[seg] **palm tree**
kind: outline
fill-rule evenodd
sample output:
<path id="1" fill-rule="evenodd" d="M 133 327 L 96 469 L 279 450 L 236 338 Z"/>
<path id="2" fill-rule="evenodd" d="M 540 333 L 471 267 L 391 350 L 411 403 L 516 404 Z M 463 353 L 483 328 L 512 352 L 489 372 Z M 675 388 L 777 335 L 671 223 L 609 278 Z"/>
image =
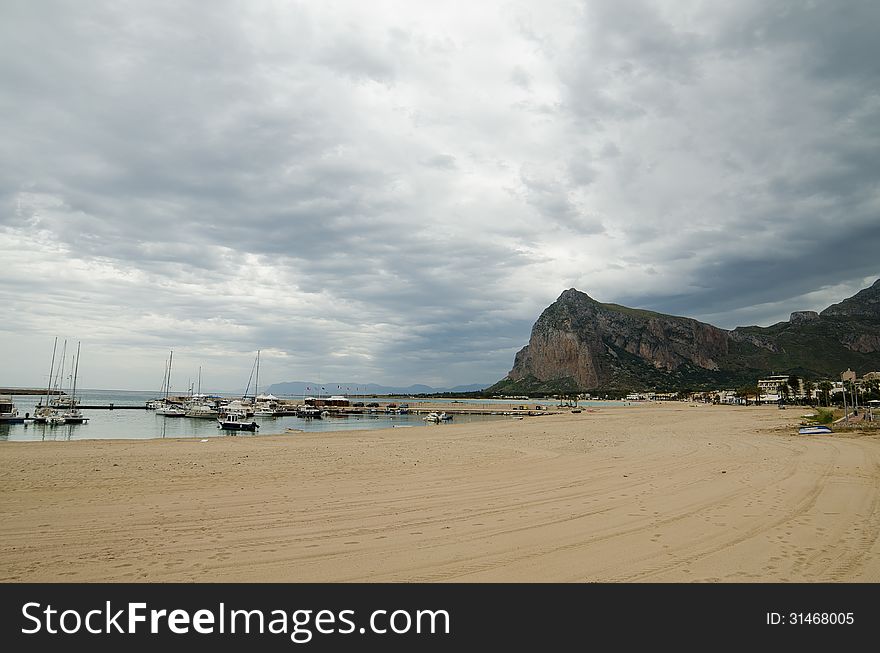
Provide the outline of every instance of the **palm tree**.
<path id="1" fill-rule="evenodd" d="M 805 400 L 808 405 L 812 405 L 813 392 L 817 386 L 811 381 L 805 380 L 803 384 L 804 394 Z"/>
<path id="2" fill-rule="evenodd" d="M 759 390 L 757 386 L 746 385 L 739 388 L 736 392 L 737 397 L 745 400 L 746 404 L 748 404 L 748 400 L 752 395 L 755 399 L 756 404 L 757 403 L 759 394 Z"/>
<path id="3" fill-rule="evenodd" d="M 777 386 L 777 391 L 787 402 L 790 395 L 790 389 L 788 383 L 784 382 Z"/>
<path id="4" fill-rule="evenodd" d="M 798 397 L 801 385 L 800 379 L 797 375 L 793 374 L 788 377 L 787 384 L 791 392 L 796 399 Z"/>
<path id="5" fill-rule="evenodd" d="M 826 380 L 818 383 L 818 388 L 821 394 L 822 399 L 824 402 L 825 407 L 829 407 L 830 403 L 830 392 L 833 388 L 833 384 Z"/>

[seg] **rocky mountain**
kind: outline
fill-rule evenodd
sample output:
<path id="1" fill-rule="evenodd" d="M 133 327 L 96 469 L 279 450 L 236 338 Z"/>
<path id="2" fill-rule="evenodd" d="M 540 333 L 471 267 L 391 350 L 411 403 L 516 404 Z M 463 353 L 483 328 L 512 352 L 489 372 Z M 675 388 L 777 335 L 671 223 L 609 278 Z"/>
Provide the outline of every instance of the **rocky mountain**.
<path id="1" fill-rule="evenodd" d="M 880 369 L 880 278 L 872 286 L 821 312 L 797 311 L 788 320 L 769 327 L 739 327 L 730 331 L 691 319 L 598 302 L 577 289 L 568 289 L 542 313 L 533 327 L 529 343 L 515 355 L 514 365 L 507 377 L 486 391 L 507 394 L 562 391 L 672 389 L 731 386 L 754 383 L 759 377 L 771 374 L 796 374 L 810 379 L 835 378 L 848 367 L 860 374 Z"/>

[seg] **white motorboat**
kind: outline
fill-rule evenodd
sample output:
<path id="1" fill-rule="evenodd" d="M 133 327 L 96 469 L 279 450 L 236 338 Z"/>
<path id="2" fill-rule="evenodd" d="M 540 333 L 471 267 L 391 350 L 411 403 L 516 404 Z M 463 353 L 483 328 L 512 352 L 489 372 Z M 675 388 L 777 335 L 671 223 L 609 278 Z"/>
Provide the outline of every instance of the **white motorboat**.
<path id="1" fill-rule="evenodd" d="M 24 423 L 26 417 L 20 416 L 18 409 L 15 406 L 11 397 L 12 396 L 0 396 L 0 424 L 7 424 Z"/>
<path id="2" fill-rule="evenodd" d="M 296 415 L 301 418 L 309 418 L 322 419 L 322 412 L 320 408 L 313 406 L 305 405 L 297 408 Z"/>
<path id="3" fill-rule="evenodd" d="M 170 403 L 165 405 L 160 408 L 156 409 L 156 414 L 161 415 L 165 417 L 183 417 L 186 415 L 186 411 L 180 406 Z"/>
<path id="4" fill-rule="evenodd" d="M 187 417 L 201 419 L 216 419 L 220 417 L 220 411 L 212 405 L 205 403 L 192 403 L 185 411 L 185 416 Z"/>

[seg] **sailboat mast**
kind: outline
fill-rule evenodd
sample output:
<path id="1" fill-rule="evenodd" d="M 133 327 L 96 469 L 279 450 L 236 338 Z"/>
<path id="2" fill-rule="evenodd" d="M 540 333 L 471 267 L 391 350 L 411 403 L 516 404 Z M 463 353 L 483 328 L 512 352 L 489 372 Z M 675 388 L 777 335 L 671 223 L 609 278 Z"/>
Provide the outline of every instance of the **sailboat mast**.
<path id="1" fill-rule="evenodd" d="M 260 364 L 260 349 L 257 353 L 256 366 L 256 371 L 255 388 L 254 392 L 255 398 L 255 402 L 258 395 L 259 374 Z"/>
<path id="2" fill-rule="evenodd" d="M 75 405 L 75 398 L 76 386 L 78 371 L 78 363 L 80 355 L 80 349 L 81 341 L 78 341 L 77 352 L 74 367 L 73 377 L 72 392 L 70 400 L 70 406 L 72 410 Z"/>
<path id="3" fill-rule="evenodd" d="M 249 394 L 251 383 L 254 380 L 255 370 L 258 375 L 259 355 L 259 349 L 258 352 L 257 357 L 252 367 L 247 384 L 243 398 L 246 401 L 250 396 Z M 253 395 L 256 399 L 256 390 Z"/>
<path id="4" fill-rule="evenodd" d="M 166 391 L 167 386 L 168 366 L 168 361 L 167 358 L 163 370 L 163 380 L 162 385 L 159 392 L 163 395 L 163 398 L 167 397 L 167 389 Z"/>
<path id="5" fill-rule="evenodd" d="M 60 393 L 63 389 L 64 366 L 66 355 L 66 348 L 67 342 L 66 338 L 63 344 L 61 357 L 59 363 L 59 367 L 56 372 L 56 376 L 53 385 L 55 390 L 56 390 Z"/>
<path id="6" fill-rule="evenodd" d="M 56 335 L 53 345 L 53 353 L 51 362 L 50 367 L 50 373 L 48 377 L 47 383 L 46 402 L 46 406 L 50 405 L 49 404 L 49 400 L 52 382 L 52 378 L 54 370 L 54 363 L 58 339 Z"/>
<path id="7" fill-rule="evenodd" d="M 201 366 L 199 367 L 198 382 L 198 394 L 201 395 Z"/>
<path id="8" fill-rule="evenodd" d="M 170 389 L 170 385 L 171 373 L 173 358 L 173 350 L 171 350 L 169 360 L 167 378 L 166 384 L 165 399 L 167 400 Z"/>

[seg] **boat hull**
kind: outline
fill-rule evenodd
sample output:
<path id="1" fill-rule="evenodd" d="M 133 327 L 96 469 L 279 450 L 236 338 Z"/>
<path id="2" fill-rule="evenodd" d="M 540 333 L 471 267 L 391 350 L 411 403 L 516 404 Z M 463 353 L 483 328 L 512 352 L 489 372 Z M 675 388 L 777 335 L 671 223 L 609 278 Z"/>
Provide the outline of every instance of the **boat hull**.
<path id="1" fill-rule="evenodd" d="M 260 426 L 254 422 L 247 423 L 237 422 L 222 422 L 218 422 L 218 428 L 223 430 L 238 431 L 256 431 Z"/>
<path id="2" fill-rule="evenodd" d="M 219 416 L 219 412 L 208 413 L 204 412 L 187 412 L 185 415 L 186 417 L 194 419 L 212 419 L 216 420 Z"/>
<path id="3" fill-rule="evenodd" d="M 809 427 L 801 427 L 798 432 L 802 435 L 810 435 L 827 434 L 831 434 L 832 430 L 826 426 L 811 426 Z"/>

